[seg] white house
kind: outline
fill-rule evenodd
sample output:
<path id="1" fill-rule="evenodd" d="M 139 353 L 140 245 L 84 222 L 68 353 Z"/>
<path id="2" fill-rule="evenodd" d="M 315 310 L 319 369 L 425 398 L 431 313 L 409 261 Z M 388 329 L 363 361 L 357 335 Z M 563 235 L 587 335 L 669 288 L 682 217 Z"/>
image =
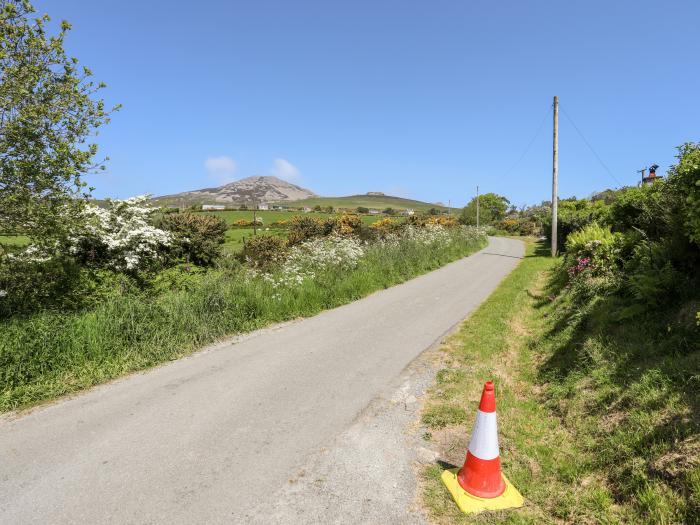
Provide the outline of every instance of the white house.
<path id="1" fill-rule="evenodd" d="M 219 211 L 224 210 L 226 209 L 225 205 L 211 204 L 203 204 L 202 206 L 202 210 L 205 211 Z"/>
<path id="2" fill-rule="evenodd" d="M 369 212 L 370 215 L 379 215 L 380 213 L 380 211 L 375 209 L 370 209 Z"/>
<path id="3" fill-rule="evenodd" d="M 269 210 L 270 208 L 269 204 L 265 203 L 261 203 L 258 205 L 258 209 L 261 210 Z"/>

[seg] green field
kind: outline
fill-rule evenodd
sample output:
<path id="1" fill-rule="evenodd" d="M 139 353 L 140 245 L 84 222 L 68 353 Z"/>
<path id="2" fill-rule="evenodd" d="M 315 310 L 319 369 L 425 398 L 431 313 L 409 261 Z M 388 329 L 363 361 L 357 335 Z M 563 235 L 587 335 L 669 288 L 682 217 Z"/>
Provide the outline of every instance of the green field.
<path id="1" fill-rule="evenodd" d="M 287 232 L 286 228 L 275 228 L 270 226 L 273 222 L 283 220 L 290 221 L 294 216 L 307 215 L 296 211 L 257 211 L 255 216 L 262 219 L 264 225 L 257 227 L 257 234 L 273 235 L 280 236 L 286 236 Z M 226 241 L 223 248 L 230 253 L 236 253 L 241 251 L 244 244 L 244 240 L 254 235 L 254 231 L 252 227 L 234 227 L 226 231 Z M 227 210 L 223 211 L 201 212 L 207 214 L 219 217 L 225 220 L 228 224 L 232 224 L 236 221 L 242 219 L 253 221 L 253 210 L 242 211 Z M 361 218 L 365 224 L 370 224 L 384 217 L 383 215 L 362 215 Z M 314 217 L 323 218 L 336 216 L 336 214 L 332 214 L 317 212 L 311 212 L 309 215 Z"/>
<path id="2" fill-rule="evenodd" d="M 396 210 L 414 209 L 416 211 L 426 211 L 431 208 L 435 208 L 441 210 L 447 210 L 447 207 L 415 200 L 398 197 L 375 195 L 353 195 L 355 196 L 335 197 L 316 197 L 300 200 L 275 203 L 284 206 L 303 207 L 307 206 L 312 208 L 318 205 L 322 207 L 331 206 L 335 208 L 354 209 L 358 207 L 365 207 L 369 209 L 373 209 L 382 210 L 386 208 L 392 208 Z"/>
<path id="3" fill-rule="evenodd" d="M 256 216 L 262 219 L 263 225 L 257 228 L 257 234 L 286 236 L 286 229 L 269 227 L 272 222 L 283 220 L 289 220 L 296 216 L 305 214 L 298 211 L 257 211 Z M 225 250 L 231 253 L 239 252 L 243 246 L 244 238 L 248 238 L 254 235 L 253 227 L 236 228 L 228 229 L 226 236 Z M 240 219 L 253 220 L 253 211 L 225 210 L 227 211 L 200 212 L 220 217 L 225 220 L 227 224 L 231 224 Z M 10 246 L 23 246 L 29 243 L 29 238 L 22 236 L 6 236 L 0 235 L 0 245 L 4 244 Z M 361 219 L 367 225 L 385 217 L 384 215 L 362 215 Z M 315 212 L 311 212 L 310 216 L 322 218 L 337 216 L 334 214 Z"/>
<path id="4" fill-rule="evenodd" d="M 0 245 L 4 244 L 6 245 L 10 245 L 23 246 L 29 243 L 29 238 L 24 236 L 12 236 L 0 235 Z"/>

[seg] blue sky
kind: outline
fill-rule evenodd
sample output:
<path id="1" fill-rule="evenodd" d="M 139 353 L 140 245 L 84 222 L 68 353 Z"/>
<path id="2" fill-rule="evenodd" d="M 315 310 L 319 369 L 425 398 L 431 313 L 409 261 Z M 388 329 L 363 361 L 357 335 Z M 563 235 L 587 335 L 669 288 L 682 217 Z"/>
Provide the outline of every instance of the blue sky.
<path id="1" fill-rule="evenodd" d="M 586 146 L 564 114 L 560 115 L 560 196 L 586 196 L 597 190 L 637 182 L 639 168 L 658 162 L 661 175 L 674 160 L 675 145 L 700 139 L 700 44 L 697 23 L 700 18 L 700 2 L 693 1 L 440 1 L 213 1 L 205 2 L 46 0 L 34 3 L 38 10 L 74 24 L 66 48 L 109 86 L 103 93 L 106 101 L 125 106 L 99 134 L 100 153 L 111 157 L 107 172 L 90 178 L 98 196 L 125 197 L 143 193 L 164 194 L 211 186 L 252 175 L 279 174 L 322 195 L 343 195 L 376 191 L 462 206 L 472 196 L 478 183 L 482 192 L 496 191 L 519 205 L 549 198 L 551 180 L 551 114 L 547 117 L 553 94 L 619 182 L 613 179 Z"/>

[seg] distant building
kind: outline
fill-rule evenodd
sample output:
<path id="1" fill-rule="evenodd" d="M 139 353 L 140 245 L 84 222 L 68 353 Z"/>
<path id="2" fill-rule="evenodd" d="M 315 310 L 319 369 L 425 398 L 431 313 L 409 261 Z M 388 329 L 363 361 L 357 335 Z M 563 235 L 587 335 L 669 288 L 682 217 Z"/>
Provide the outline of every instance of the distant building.
<path id="1" fill-rule="evenodd" d="M 415 213 L 416 212 L 412 209 L 405 209 L 404 212 L 405 215 L 409 216 L 413 216 Z"/>
<path id="2" fill-rule="evenodd" d="M 224 210 L 226 209 L 225 205 L 213 204 L 203 204 L 202 206 L 202 210 L 205 211 L 219 211 Z"/>
<path id="3" fill-rule="evenodd" d="M 657 180 L 664 178 L 656 175 L 656 171 L 659 166 L 654 164 L 648 168 L 650 174 L 646 177 L 644 177 L 646 169 L 640 170 L 642 174 L 642 185 L 648 185 L 652 184 Z"/>
<path id="4" fill-rule="evenodd" d="M 305 207 L 303 207 L 303 212 L 308 213 L 312 211 L 312 208 L 307 206 Z"/>
<path id="5" fill-rule="evenodd" d="M 374 209 L 370 209 L 368 213 L 371 215 L 379 215 L 381 212 L 378 210 Z"/>
<path id="6" fill-rule="evenodd" d="M 269 210 L 270 208 L 269 204 L 265 203 L 261 203 L 258 205 L 258 209 L 261 210 Z"/>

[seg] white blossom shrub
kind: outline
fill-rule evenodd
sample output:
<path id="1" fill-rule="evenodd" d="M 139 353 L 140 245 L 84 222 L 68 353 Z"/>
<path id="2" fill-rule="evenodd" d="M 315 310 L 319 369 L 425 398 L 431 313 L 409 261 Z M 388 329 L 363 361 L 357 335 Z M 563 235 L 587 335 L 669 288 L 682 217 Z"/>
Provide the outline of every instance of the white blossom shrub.
<path id="1" fill-rule="evenodd" d="M 84 220 L 82 225 L 69 236 L 67 250 L 71 254 L 87 262 L 105 266 L 118 271 L 132 271 L 147 268 L 163 260 L 163 249 L 171 245 L 173 238 L 169 232 L 152 226 L 149 221 L 154 209 L 147 205 L 149 197 L 145 195 L 123 200 L 109 200 L 106 208 L 87 204 L 83 212 Z"/>
<path id="2" fill-rule="evenodd" d="M 343 271 L 355 268 L 365 253 L 361 241 L 353 237 L 339 236 L 330 236 L 310 240 L 292 247 L 283 261 L 274 272 L 263 274 L 263 278 L 269 282 L 275 287 L 292 287 L 301 285 L 306 279 L 313 279 L 321 273 L 334 269 Z"/>

